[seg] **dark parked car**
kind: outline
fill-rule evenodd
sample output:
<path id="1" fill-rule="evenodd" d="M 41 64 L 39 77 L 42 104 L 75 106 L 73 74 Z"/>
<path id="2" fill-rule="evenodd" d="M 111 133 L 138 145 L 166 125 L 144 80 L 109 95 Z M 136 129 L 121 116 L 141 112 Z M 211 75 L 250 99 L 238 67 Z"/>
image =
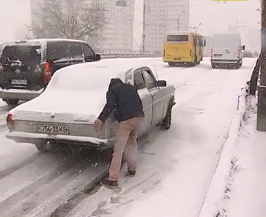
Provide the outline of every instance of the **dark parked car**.
<path id="1" fill-rule="evenodd" d="M 75 64 L 98 61 L 101 59 L 100 55 L 95 53 L 89 45 L 84 41 L 64 39 L 37 39 L 35 40 L 15 41 L 3 44 L 2 50 L 0 53 L 0 97 L 9 105 L 16 105 L 21 100 L 25 101 L 33 99 L 41 94 L 49 82 L 54 73 L 59 69 Z"/>

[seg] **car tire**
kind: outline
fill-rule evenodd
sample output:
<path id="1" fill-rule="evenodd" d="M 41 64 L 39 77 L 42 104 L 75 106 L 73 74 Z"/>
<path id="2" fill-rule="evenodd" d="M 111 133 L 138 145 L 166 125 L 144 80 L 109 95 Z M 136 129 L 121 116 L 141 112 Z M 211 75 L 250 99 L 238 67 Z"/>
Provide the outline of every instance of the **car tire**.
<path id="1" fill-rule="evenodd" d="M 35 144 L 36 147 L 38 151 L 42 152 L 40 153 L 45 153 L 50 151 L 51 150 L 50 145 L 50 143 L 43 142 L 41 143 Z"/>
<path id="2" fill-rule="evenodd" d="M 10 106 L 14 106 L 18 104 L 19 100 L 13 99 L 3 99 L 3 101 L 4 101 Z"/>
<path id="3" fill-rule="evenodd" d="M 193 62 L 192 61 L 192 66 L 194 66 L 198 65 L 197 56 L 195 56 L 195 58 Z"/>
<path id="4" fill-rule="evenodd" d="M 175 66 L 177 64 L 173 62 L 169 62 L 168 65 L 171 66 Z"/>
<path id="5" fill-rule="evenodd" d="M 215 64 L 211 64 L 211 65 L 213 69 L 217 67 L 216 66 Z"/>
<path id="6" fill-rule="evenodd" d="M 169 105 L 166 116 L 160 126 L 162 128 L 160 129 L 166 130 L 170 129 L 171 125 L 172 115 L 172 105 Z"/>
<path id="7" fill-rule="evenodd" d="M 234 68 L 236 69 L 240 69 L 241 65 L 241 63 L 239 62 L 237 63 L 236 64 Z"/>

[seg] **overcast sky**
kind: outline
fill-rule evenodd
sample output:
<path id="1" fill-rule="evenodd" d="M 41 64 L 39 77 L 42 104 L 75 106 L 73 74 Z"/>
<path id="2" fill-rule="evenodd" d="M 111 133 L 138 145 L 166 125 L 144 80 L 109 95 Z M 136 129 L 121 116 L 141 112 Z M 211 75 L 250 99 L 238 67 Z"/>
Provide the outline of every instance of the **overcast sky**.
<path id="1" fill-rule="evenodd" d="M 191 5 L 190 12 L 190 25 L 195 26 L 202 22 L 202 26 L 200 32 L 207 35 L 212 31 L 220 32 L 226 31 L 229 25 L 238 23 L 240 31 L 242 35 L 243 41 L 250 49 L 259 48 L 259 35 L 260 25 L 256 22 L 260 22 L 260 13 L 256 9 L 260 7 L 260 0 L 253 0 L 229 2 L 225 4 L 222 2 L 218 4 L 217 2 L 210 0 L 191 0 L 190 5 Z M 12 39 L 18 37 L 19 33 L 25 29 L 25 24 L 30 24 L 30 6 L 29 4 L 30 0 L 0 0 L 0 41 Z M 136 0 L 135 12 L 136 16 L 134 25 L 137 30 L 134 36 L 137 45 L 141 43 L 141 30 L 142 6 L 143 0 Z"/>

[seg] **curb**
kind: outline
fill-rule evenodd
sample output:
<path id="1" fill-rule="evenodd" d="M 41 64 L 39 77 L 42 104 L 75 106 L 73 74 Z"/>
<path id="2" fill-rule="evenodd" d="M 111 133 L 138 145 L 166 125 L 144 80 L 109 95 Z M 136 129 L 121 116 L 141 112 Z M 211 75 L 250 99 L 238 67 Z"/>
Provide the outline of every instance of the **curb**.
<path id="1" fill-rule="evenodd" d="M 241 89 L 241 93 L 238 97 L 238 110 L 230 125 L 228 136 L 226 142 L 222 148 L 222 152 L 216 166 L 216 169 L 208 190 L 199 213 L 198 217 L 214 217 L 219 216 L 219 212 L 223 201 L 222 200 L 225 193 L 225 189 L 227 181 L 227 177 L 230 171 L 231 167 L 231 161 L 234 155 L 235 145 L 237 141 L 239 133 L 245 117 L 247 105 L 247 96 L 246 87 Z"/>

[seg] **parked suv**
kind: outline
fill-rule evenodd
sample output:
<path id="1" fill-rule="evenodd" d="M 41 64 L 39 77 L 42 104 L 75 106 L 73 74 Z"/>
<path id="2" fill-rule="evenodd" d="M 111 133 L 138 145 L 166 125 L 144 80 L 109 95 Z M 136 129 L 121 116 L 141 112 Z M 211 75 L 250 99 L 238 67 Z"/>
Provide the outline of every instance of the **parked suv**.
<path id="1" fill-rule="evenodd" d="M 100 55 L 95 53 L 89 45 L 83 41 L 64 39 L 38 39 L 34 40 L 16 41 L 3 44 L 2 51 L 0 51 L 0 97 L 9 105 L 16 105 L 21 100 L 28 101 L 40 95 L 47 85 L 54 73 L 59 69 L 75 64 L 86 62 L 91 62 L 98 61 L 101 59 Z"/>

